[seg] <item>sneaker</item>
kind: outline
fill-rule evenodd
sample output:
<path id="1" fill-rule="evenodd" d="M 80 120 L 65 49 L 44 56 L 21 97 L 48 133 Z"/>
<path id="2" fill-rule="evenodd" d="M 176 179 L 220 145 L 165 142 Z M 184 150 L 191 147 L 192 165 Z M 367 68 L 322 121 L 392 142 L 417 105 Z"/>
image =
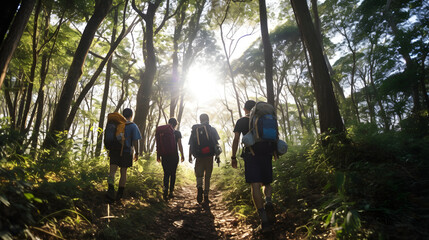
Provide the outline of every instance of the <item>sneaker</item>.
<path id="1" fill-rule="evenodd" d="M 198 188 L 197 197 L 197 201 L 200 205 L 202 203 L 203 197 L 203 191 L 202 187 L 200 187 Z"/>
<path id="2" fill-rule="evenodd" d="M 274 210 L 274 206 L 272 202 L 267 202 L 264 207 L 267 215 L 268 221 L 270 224 L 274 224 L 276 221 L 276 219 Z"/>

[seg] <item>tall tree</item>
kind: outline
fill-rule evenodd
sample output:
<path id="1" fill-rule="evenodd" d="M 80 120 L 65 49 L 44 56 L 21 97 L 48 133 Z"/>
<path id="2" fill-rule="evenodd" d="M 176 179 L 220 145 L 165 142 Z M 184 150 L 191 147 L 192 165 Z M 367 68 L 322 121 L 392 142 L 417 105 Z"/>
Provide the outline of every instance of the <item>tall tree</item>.
<path id="1" fill-rule="evenodd" d="M 335 97 L 329 72 L 326 64 L 321 45 L 319 43 L 317 36 L 306 1 L 296 0 L 291 0 L 291 2 L 295 15 L 297 23 L 302 35 L 303 41 L 309 54 L 314 78 L 313 85 L 318 109 L 320 126 L 321 133 L 328 133 L 331 129 L 338 132 L 344 132 L 344 126 Z"/>
<path id="2" fill-rule="evenodd" d="M 175 111 L 179 100 L 180 92 L 180 86 L 179 82 L 185 80 L 179 78 L 179 45 L 181 37 L 182 37 L 183 29 L 186 17 L 186 12 L 188 8 L 188 4 L 186 1 L 181 7 L 176 16 L 176 21 L 174 33 L 173 38 L 172 71 L 170 90 L 171 97 L 170 98 L 170 118 L 175 116 Z"/>
<path id="3" fill-rule="evenodd" d="M 389 40 L 389 46 L 390 50 L 398 54 L 404 60 L 397 63 L 402 70 L 402 74 L 396 76 L 404 87 L 400 90 L 408 93 L 412 99 L 412 111 L 416 116 L 421 115 L 422 105 L 422 100 L 427 98 L 427 91 L 420 86 L 425 85 L 420 82 L 424 74 L 420 70 L 419 62 L 421 61 L 420 56 L 424 55 L 428 48 L 427 39 L 427 29 L 422 26 L 427 26 L 428 6 L 425 1 L 417 0 L 396 1 L 386 0 L 369 1 L 364 0 L 356 11 L 361 17 L 357 31 L 363 32 L 369 29 L 376 28 L 384 32 L 388 37 L 384 36 L 382 37 Z M 416 19 L 410 21 L 412 17 Z M 423 66 L 426 63 L 422 62 Z"/>
<path id="4" fill-rule="evenodd" d="M 275 106 L 274 92 L 273 81 L 273 52 L 270 40 L 268 29 L 267 11 L 266 6 L 265 0 L 259 0 L 260 25 L 264 52 L 265 66 L 265 76 L 267 92 L 267 102 L 274 106 Z"/>
<path id="5" fill-rule="evenodd" d="M 18 9 L 21 0 L 11 0 L 7 1 L 4 1 L 0 10 L 0 47 L 3 42 L 10 26 Z"/>
<path id="6" fill-rule="evenodd" d="M 67 78 L 62 90 L 59 101 L 58 101 L 49 131 L 44 142 L 44 147 L 47 148 L 51 147 L 57 144 L 57 139 L 56 134 L 61 131 L 65 130 L 66 121 L 78 81 L 82 74 L 82 69 L 95 34 L 99 26 L 108 13 L 112 5 L 112 0 L 98 0 L 96 2 L 94 12 L 84 30 L 80 41 L 74 55 L 73 60 L 68 72 Z"/>
<path id="7" fill-rule="evenodd" d="M 248 19 L 250 14 L 253 15 L 254 11 L 251 10 L 255 7 L 248 3 L 244 4 L 235 2 L 233 5 L 230 0 L 226 2 L 225 10 L 219 11 L 221 10 L 215 9 L 215 11 L 223 12 L 222 13 L 221 19 L 218 24 L 220 31 L 220 35 L 228 69 L 229 77 L 231 80 L 232 87 L 235 98 L 238 113 L 240 118 L 242 117 L 242 110 L 240 104 L 241 101 L 236 78 L 234 69 L 232 65 L 232 57 L 236 51 L 237 47 L 245 37 L 251 36 L 254 32 L 254 28 L 250 26 L 250 31 L 246 31 L 243 35 L 237 37 L 236 35 L 241 31 L 238 30 L 242 27 L 244 19 Z M 231 115 L 231 120 L 235 125 L 234 117 L 235 116 Z M 228 100 L 229 99 L 225 98 L 225 104 L 228 105 Z M 253 23 L 245 22 L 250 25 L 253 25 Z"/>
<path id="8" fill-rule="evenodd" d="M 159 7 L 163 1 L 159 0 L 151 1 L 147 3 L 147 8 L 145 13 L 137 7 L 135 0 L 132 0 L 132 4 L 133 8 L 138 14 L 144 22 L 145 24 L 143 31 L 144 36 L 143 39 L 143 49 L 142 47 L 145 69 L 140 71 L 139 81 L 140 85 L 137 94 L 137 100 L 135 116 L 135 121 L 142 133 L 146 132 L 146 121 L 149 113 L 152 88 L 157 70 L 157 62 L 154 43 L 154 37 L 163 27 L 166 21 L 174 15 L 169 15 L 170 7 L 170 2 L 169 0 L 165 3 L 166 9 L 165 13 L 158 27 L 155 30 L 155 16 Z M 142 152 L 147 152 L 145 139 L 141 140 Z"/>
<path id="9" fill-rule="evenodd" d="M 26 25 L 30 17 L 35 4 L 37 0 L 24 0 L 21 4 L 17 13 L 16 14 L 14 19 L 9 28 L 9 31 L 6 38 L 2 44 L 0 50 L 0 87 L 2 86 L 8 67 L 9 63 L 12 58 L 13 54 L 14 53 L 19 42 Z"/>

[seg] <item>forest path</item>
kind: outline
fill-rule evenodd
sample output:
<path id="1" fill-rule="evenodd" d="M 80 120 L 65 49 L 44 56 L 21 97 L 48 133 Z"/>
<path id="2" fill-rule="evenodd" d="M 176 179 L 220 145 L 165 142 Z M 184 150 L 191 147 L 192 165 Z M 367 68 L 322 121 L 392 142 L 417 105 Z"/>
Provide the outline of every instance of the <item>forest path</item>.
<path id="1" fill-rule="evenodd" d="M 151 236 L 156 239 L 254 239 L 252 226 L 239 221 L 226 207 L 222 201 L 222 197 L 220 192 L 216 190 L 212 190 L 209 195 L 210 204 L 198 204 L 196 200 L 196 190 L 195 186 L 190 184 L 179 187 L 176 187 L 174 198 L 168 200 L 166 211 L 159 214 L 154 223 L 148 230 L 151 232 Z"/>

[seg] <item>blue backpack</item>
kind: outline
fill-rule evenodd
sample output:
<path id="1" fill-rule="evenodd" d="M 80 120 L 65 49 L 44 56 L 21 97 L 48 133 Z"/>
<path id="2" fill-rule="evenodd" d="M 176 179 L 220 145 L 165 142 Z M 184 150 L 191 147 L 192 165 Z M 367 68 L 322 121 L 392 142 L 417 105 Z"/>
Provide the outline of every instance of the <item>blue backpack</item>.
<path id="1" fill-rule="evenodd" d="M 243 136 L 242 141 L 245 147 L 249 147 L 253 155 L 254 154 L 251 146 L 258 142 L 271 142 L 275 144 L 277 150 L 276 150 L 275 154 L 281 155 L 287 152 L 287 144 L 283 141 L 279 139 L 278 125 L 277 121 L 276 112 L 274 108 L 271 104 L 264 102 L 258 102 L 252 109 L 250 113 L 249 120 L 249 132 Z"/>
<path id="2" fill-rule="evenodd" d="M 250 113 L 249 120 L 249 131 L 246 138 L 243 136 L 243 142 L 247 148 L 248 147 L 253 145 L 257 142 L 277 142 L 278 138 L 278 134 L 277 119 L 274 107 L 270 104 L 263 102 L 258 102 L 252 109 Z"/>

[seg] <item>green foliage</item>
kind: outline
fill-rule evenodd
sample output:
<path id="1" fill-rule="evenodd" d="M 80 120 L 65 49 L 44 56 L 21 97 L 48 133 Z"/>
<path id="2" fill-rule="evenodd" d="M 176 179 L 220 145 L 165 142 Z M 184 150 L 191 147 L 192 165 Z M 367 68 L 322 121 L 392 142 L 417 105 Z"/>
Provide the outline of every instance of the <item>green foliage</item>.
<path id="1" fill-rule="evenodd" d="M 251 197 L 251 190 L 249 184 L 245 183 L 244 172 L 244 161 L 241 159 L 237 159 L 239 167 L 238 170 L 231 167 L 228 163 L 222 166 L 220 173 L 222 176 L 219 181 L 216 182 L 218 188 L 224 191 L 224 200 L 229 209 L 233 210 L 240 218 L 246 219 L 256 213 L 253 204 Z"/>
<path id="2" fill-rule="evenodd" d="M 19 144 L 22 142 L 23 136 L 16 130 L 10 127 L 9 123 L 9 119 L 1 118 L 0 119 L 0 158 L 2 161 L 6 161 L 6 160 L 10 161 L 15 160 L 19 161 L 19 159 L 23 157 L 22 156 L 15 153 L 22 151 L 22 146 Z"/>
<path id="3" fill-rule="evenodd" d="M 11 170 L 4 168 L 4 159 L 1 159 L 2 162 L 0 166 L 0 182 L 2 183 L 0 186 L 0 237 L 3 239 L 7 239 L 14 235 L 17 235 L 35 222 L 33 215 L 35 208 L 33 204 L 35 202 L 40 202 L 41 200 L 37 198 L 31 193 L 32 187 L 30 184 L 22 180 L 23 173 L 23 169 L 19 168 L 15 168 Z"/>
<path id="4" fill-rule="evenodd" d="M 429 199 L 427 170 L 429 166 L 428 158 L 429 144 L 427 120 L 414 118 L 401 121 L 402 131 L 382 133 L 376 125 L 368 124 L 357 125 L 348 130 L 349 141 L 344 141 L 342 137 L 333 135 L 326 135 L 312 145 L 290 146 L 288 153 L 272 164 L 274 173 L 273 200 L 279 209 L 282 224 L 293 223 L 290 231 L 304 232 L 308 238 L 323 238 L 327 231 L 334 230 L 337 239 L 368 239 L 377 238 L 386 239 L 394 237 L 421 239 L 429 237 L 426 231 L 428 226 L 424 209 Z M 231 209 L 239 210 L 254 207 L 251 202 L 243 199 L 251 200 L 249 186 L 242 181 L 244 174 L 241 168 L 239 174 L 233 172 L 227 167 L 223 168 L 224 177 L 222 183 L 226 193 L 225 199 Z M 253 212 L 249 211 L 246 216 Z"/>
<path id="5" fill-rule="evenodd" d="M 35 222 L 33 215 L 33 213 L 36 209 L 33 203 L 39 203 L 42 201 L 32 193 L 33 186 L 25 179 L 26 175 L 25 168 L 16 165 L 27 165 L 26 157 L 19 153 L 16 152 L 20 150 L 19 143 L 22 137 L 19 133 L 3 124 L 4 119 L 1 119 L 0 138 L 0 217 L 0 238 L 5 239 L 10 239 L 26 229 Z"/>
<path id="6" fill-rule="evenodd" d="M 107 186 L 106 178 L 109 168 L 107 156 L 77 158 L 75 153 L 80 151 L 79 146 L 83 146 L 84 142 L 66 140 L 65 135 L 59 138 L 62 143 L 61 148 L 40 153 L 41 159 L 34 159 L 24 153 L 17 153 L 21 148 L 19 144 L 21 136 L 16 132 L 5 125 L 0 129 L 1 135 L 0 183 L 0 215 L 1 237 L 6 239 L 13 236 L 23 238 L 30 235 L 45 238 L 53 237 L 71 239 L 88 239 L 98 235 L 100 239 L 122 239 L 144 222 L 151 223 L 156 214 L 164 205 L 160 203 L 161 193 L 162 168 L 153 158 L 147 159 L 141 159 L 135 163 L 135 167 L 129 169 L 125 198 L 129 199 L 131 207 L 129 212 L 119 220 L 114 220 L 106 228 L 97 226 L 102 210 L 106 205 L 104 199 L 105 190 Z M 120 181 L 118 176 L 115 181 Z M 147 233 L 141 233 L 143 237 Z"/>

